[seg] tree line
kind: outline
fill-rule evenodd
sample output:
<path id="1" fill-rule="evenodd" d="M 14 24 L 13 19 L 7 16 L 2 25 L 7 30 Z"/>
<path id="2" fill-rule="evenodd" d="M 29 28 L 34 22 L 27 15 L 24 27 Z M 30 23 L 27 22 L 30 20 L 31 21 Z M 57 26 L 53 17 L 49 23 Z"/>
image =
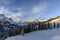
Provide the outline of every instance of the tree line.
<path id="1" fill-rule="evenodd" d="M 8 37 L 18 35 L 25 35 L 23 34 L 27 33 L 39 30 L 46 30 L 55 28 L 59 28 L 60 27 L 60 23 L 57 23 L 53 22 L 55 23 L 51 23 L 47 22 L 49 23 L 45 23 L 37 22 L 39 23 L 35 22 L 31 22 L 33 23 L 28 23 L 27 25 L 19 26 L 13 25 L 13 27 L 11 27 L 11 25 L 5 27 L 8 27 L 9 29 L 5 31 L 3 28 L 5 26 L 1 25 L 0 26 L 0 31 L 3 33 L 0 35 L 0 39 L 1 37 L 2 39 L 3 40 Z"/>

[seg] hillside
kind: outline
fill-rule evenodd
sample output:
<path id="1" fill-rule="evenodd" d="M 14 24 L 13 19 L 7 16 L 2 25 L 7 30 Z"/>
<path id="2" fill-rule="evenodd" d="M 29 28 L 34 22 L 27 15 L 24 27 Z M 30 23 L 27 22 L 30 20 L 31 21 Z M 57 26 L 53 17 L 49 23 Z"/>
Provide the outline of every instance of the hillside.
<path id="1" fill-rule="evenodd" d="M 60 40 L 60 28 L 56 29 L 49 30 L 41 31 L 37 31 L 26 34 L 22 36 L 20 35 L 9 37 L 5 40 Z"/>
<path id="2" fill-rule="evenodd" d="M 60 22 L 60 16 L 56 16 L 58 17 L 48 19 L 48 20 L 42 22 L 45 23 L 49 23 L 47 22 L 51 23 L 56 22 Z"/>

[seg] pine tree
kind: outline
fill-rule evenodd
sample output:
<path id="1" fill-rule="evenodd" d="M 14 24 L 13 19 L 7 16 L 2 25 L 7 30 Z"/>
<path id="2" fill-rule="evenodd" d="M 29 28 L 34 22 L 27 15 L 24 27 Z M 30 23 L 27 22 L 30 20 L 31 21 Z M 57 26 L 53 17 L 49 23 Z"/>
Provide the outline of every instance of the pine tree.
<path id="1" fill-rule="evenodd" d="M 57 28 L 59 28 L 59 23 L 57 23 Z"/>
<path id="2" fill-rule="evenodd" d="M 48 29 L 50 29 L 50 23 L 48 21 L 48 25 L 47 23 L 48 26 Z"/>
<path id="3" fill-rule="evenodd" d="M 21 35 L 24 35 L 24 28 L 22 26 Z"/>
<path id="4" fill-rule="evenodd" d="M 50 23 L 50 29 L 52 29 L 52 23 Z"/>
<path id="5" fill-rule="evenodd" d="M 39 31 L 41 27 L 41 23 L 39 21 L 38 26 L 39 26 L 38 29 Z"/>
<path id="6" fill-rule="evenodd" d="M 54 21 L 54 23 L 54 29 L 56 26 Z"/>

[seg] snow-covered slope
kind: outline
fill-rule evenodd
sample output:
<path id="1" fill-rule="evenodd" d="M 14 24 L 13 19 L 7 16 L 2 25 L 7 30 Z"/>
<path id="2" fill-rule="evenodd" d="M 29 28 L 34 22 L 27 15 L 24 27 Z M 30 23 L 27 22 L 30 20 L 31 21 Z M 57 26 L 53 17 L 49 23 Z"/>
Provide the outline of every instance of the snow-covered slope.
<path id="1" fill-rule="evenodd" d="M 5 40 L 60 40 L 60 28 L 56 29 L 50 30 L 41 31 L 37 31 L 26 34 L 22 36 L 21 35 L 10 37 L 9 37 Z"/>
<path id="2" fill-rule="evenodd" d="M 5 17 L 5 15 L 4 14 L 0 14 L 0 21 L 5 21 L 6 22 L 7 21 L 12 24 L 13 24 L 13 20 L 10 18 Z"/>
<path id="3" fill-rule="evenodd" d="M 2 20 L 6 18 L 3 14 L 0 14 L 0 20 Z"/>

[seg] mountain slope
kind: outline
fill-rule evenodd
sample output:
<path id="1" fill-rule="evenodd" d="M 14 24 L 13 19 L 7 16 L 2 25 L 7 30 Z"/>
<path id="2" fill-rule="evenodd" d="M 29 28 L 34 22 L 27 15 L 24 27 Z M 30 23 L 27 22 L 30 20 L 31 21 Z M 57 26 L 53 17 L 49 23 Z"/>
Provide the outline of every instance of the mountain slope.
<path id="1" fill-rule="evenodd" d="M 56 16 L 58 17 L 48 19 L 48 20 L 42 22 L 44 23 L 48 23 L 49 22 L 50 23 L 57 22 L 55 23 L 60 22 L 60 16 Z"/>
<path id="2" fill-rule="evenodd" d="M 9 37 L 5 40 L 60 40 L 60 28 L 56 29 L 50 30 L 41 31 L 37 31 L 26 34 L 22 36 L 21 35 L 10 37 Z"/>
<path id="3" fill-rule="evenodd" d="M 5 23 L 10 22 L 8 23 L 13 24 L 13 20 L 10 18 L 5 17 L 5 15 L 4 14 L 0 14 L 0 23 L 3 22 L 1 23 L 7 22 Z"/>

